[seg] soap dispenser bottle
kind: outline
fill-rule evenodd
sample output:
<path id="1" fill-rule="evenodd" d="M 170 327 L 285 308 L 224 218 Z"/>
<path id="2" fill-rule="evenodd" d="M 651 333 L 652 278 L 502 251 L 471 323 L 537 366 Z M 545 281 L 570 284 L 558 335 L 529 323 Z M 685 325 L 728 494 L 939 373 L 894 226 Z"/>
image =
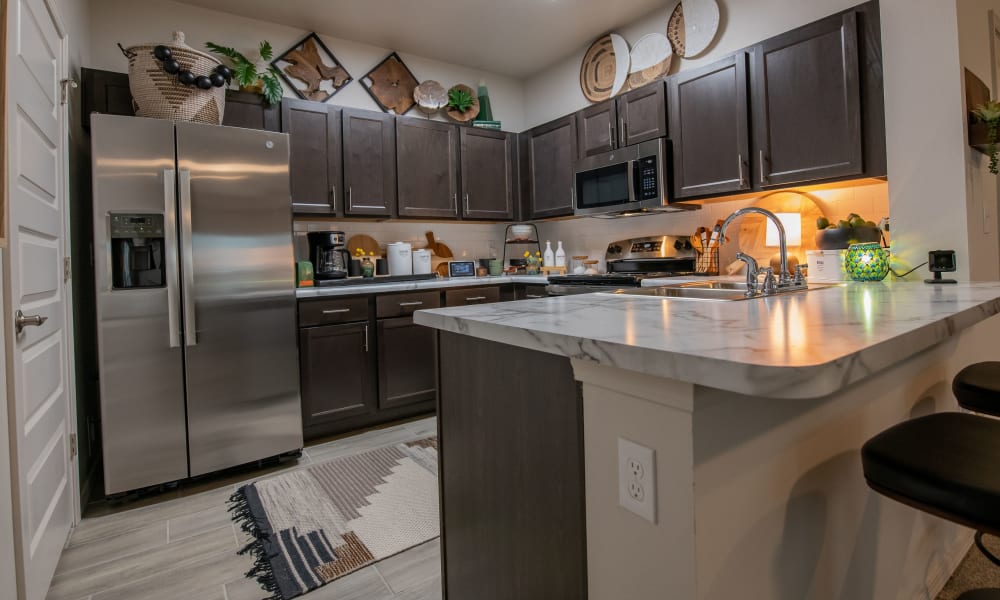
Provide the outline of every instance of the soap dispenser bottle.
<path id="1" fill-rule="evenodd" d="M 546 248 L 543 255 L 543 262 L 544 266 L 549 267 L 554 266 L 555 262 L 554 254 L 551 246 L 551 242 L 547 240 L 546 243 Z"/>
<path id="2" fill-rule="evenodd" d="M 558 246 L 555 255 L 555 267 L 566 267 L 566 253 L 564 249 L 561 241 L 557 241 Z"/>

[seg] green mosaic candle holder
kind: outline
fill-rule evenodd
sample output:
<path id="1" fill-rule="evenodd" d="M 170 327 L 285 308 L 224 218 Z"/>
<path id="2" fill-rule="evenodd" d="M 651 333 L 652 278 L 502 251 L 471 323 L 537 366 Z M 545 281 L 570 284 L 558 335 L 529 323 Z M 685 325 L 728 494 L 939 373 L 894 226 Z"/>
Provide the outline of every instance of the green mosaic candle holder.
<path id="1" fill-rule="evenodd" d="M 849 246 L 845 258 L 845 269 L 853 281 L 881 281 L 889 274 L 889 252 L 878 243 L 861 243 Z"/>

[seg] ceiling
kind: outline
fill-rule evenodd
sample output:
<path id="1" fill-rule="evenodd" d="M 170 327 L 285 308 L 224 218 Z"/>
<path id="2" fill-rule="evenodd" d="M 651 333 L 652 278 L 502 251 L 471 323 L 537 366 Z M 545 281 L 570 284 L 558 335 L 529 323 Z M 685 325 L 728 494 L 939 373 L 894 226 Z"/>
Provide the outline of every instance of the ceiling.
<path id="1" fill-rule="evenodd" d="M 664 0 L 283 0 L 180 0 L 185 3 L 391 49 L 424 57 L 520 78 L 529 76 L 578 51 L 599 36 L 665 5 Z"/>

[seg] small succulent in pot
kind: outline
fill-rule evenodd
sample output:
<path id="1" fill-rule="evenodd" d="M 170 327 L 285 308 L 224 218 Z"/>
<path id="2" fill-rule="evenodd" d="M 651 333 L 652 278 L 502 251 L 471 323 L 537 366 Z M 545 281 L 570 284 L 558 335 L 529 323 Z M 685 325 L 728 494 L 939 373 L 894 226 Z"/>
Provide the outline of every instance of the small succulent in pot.
<path id="1" fill-rule="evenodd" d="M 283 93 L 283 89 L 275 69 L 269 66 L 260 67 L 240 52 L 231 47 L 222 46 L 208 41 L 205 45 L 210 51 L 228 58 L 232 64 L 230 77 L 235 80 L 243 89 L 258 90 L 270 106 L 280 103 Z M 269 61 L 273 56 L 273 49 L 268 41 L 264 40 L 260 44 L 258 50 L 261 61 Z"/>
<path id="2" fill-rule="evenodd" d="M 990 157 L 990 162 L 989 169 L 992 174 L 998 174 L 998 149 L 997 145 L 1000 132 L 1000 102 L 996 101 L 989 101 L 984 104 L 980 104 L 973 110 L 973 114 L 981 121 L 987 125 L 988 140 L 989 142 L 988 153 Z"/>
<path id="3" fill-rule="evenodd" d="M 446 106 L 446 114 L 455 121 L 462 122 L 466 122 L 475 118 L 479 113 L 480 107 L 478 98 L 470 87 L 463 84 L 458 84 L 448 90 L 448 103 Z"/>

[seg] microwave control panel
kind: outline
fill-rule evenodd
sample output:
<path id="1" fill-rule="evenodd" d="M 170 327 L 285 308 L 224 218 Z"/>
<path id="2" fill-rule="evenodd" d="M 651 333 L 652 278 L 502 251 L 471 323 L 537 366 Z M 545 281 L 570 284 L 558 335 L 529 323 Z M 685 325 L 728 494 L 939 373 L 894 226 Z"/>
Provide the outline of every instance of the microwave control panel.
<path id="1" fill-rule="evenodd" d="M 636 163 L 636 169 L 635 173 L 636 181 L 636 194 L 638 200 L 647 200 L 656 199 L 660 196 L 658 188 L 658 173 L 657 160 L 655 156 L 647 156 L 639 159 Z"/>

